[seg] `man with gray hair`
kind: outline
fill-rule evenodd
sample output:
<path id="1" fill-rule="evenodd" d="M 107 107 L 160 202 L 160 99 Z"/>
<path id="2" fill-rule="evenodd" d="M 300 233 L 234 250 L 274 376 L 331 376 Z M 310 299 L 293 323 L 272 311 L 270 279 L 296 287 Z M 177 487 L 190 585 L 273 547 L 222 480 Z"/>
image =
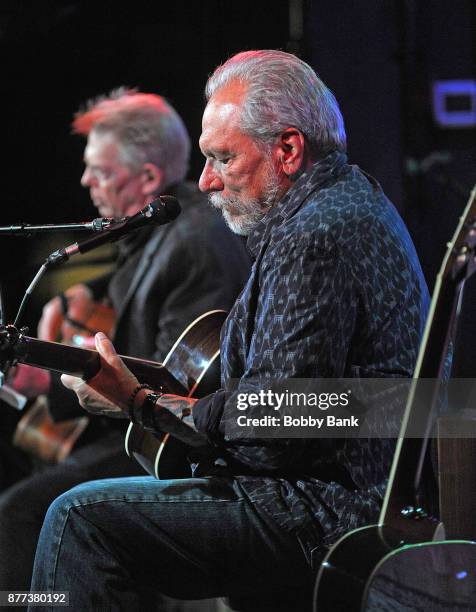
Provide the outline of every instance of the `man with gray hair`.
<path id="1" fill-rule="evenodd" d="M 92 483 L 75 488 L 55 501 L 47 515 L 37 551 L 32 588 L 44 591 L 69 590 L 71 605 L 84 609 L 96 606 L 117 610 L 145 610 L 150 587 L 183 598 L 228 595 L 235 610 L 309 611 L 315 570 L 330 544 L 347 531 L 377 519 L 393 451 L 390 440 L 251 437 L 237 425 L 237 401 L 253 392 L 257 398 L 266 382 L 339 377 L 411 377 L 414 368 L 428 305 L 428 294 L 416 253 L 401 219 L 374 179 L 346 163 L 344 123 L 334 96 L 305 62 L 282 51 L 248 51 L 232 57 L 209 78 L 200 144 L 206 162 L 199 185 L 235 232 L 246 236 L 255 262 L 249 279 L 226 321 L 221 342 L 222 389 L 200 401 L 141 388 L 104 334 L 96 334 L 96 345 L 104 360 L 103 369 L 88 382 L 64 375 L 63 384 L 76 391 L 82 405 L 91 412 L 126 417 L 152 431 L 164 431 L 198 449 L 202 458 L 194 478 L 168 481 L 125 479 Z M 264 414 L 250 401 L 247 418 Z"/>
<path id="2" fill-rule="evenodd" d="M 80 183 L 87 189 L 100 216 L 117 218 L 134 215 L 160 194 L 169 193 L 178 199 L 183 211 L 174 222 L 162 227 L 151 226 L 132 233 L 118 243 L 117 259 L 111 274 L 68 288 L 62 297 L 55 297 L 46 305 L 39 326 L 39 338 L 54 341 L 78 331 L 77 325 L 85 324 L 97 304 L 106 302 L 117 313 L 112 337 L 120 353 L 161 362 L 185 328 L 199 316 L 212 309 L 229 310 L 249 275 L 249 258 L 242 243 L 226 227 L 218 213 L 207 209 L 205 199 L 194 184 L 184 180 L 188 170 L 190 143 L 185 125 L 175 110 L 161 96 L 120 88 L 87 104 L 74 118 L 73 131 L 88 138 L 84 158 L 85 168 Z M 58 495 L 79 483 L 98 478 L 144 474 L 142 468 L 126 455 L 124 447 L 125 422 L 92 415 L 89 424 L 71 455 L 59 464 L 42 468 L 0 494 L 0 590 L 28 590 L 30 582 L 36 543 L 47 508 Z M 16 389 L 30 396 L 48 392 L 50 412 L 57 421 L 85 415 L 75 396 L 47 371 L 20 364 L 14 380 Z"/>

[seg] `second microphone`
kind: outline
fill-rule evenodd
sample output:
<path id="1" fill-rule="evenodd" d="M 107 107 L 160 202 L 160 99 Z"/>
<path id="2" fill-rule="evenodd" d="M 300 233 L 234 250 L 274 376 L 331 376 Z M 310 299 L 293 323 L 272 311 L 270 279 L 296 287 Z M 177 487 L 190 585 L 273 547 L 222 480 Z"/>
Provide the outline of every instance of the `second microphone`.
<path id="1" fill-rule="evenodd" d="M 172 221 L 177 218 L 181 211 L 180 205 L 178 201 L 175 197 L 168 195 L 162 195 L 131 217 L 127 217 L 111 224 L 107 229 L 84 240 L 77 242 L 53 252 L 45 261 L 46 267 L 69 260 L 74 255 L 78 253 L 86 253 L 104 244 L 116 241 L 132 231 L 139 229 L 149 224 L 156 225 L 163 225 Z"/>

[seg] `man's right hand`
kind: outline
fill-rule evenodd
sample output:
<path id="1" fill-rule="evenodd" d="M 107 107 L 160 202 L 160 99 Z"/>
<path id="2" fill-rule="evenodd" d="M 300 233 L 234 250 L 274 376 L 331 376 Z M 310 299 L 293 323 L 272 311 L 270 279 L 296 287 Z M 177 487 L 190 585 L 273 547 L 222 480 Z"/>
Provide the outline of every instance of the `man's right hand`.
<path id="1" fill-rule="evenodd" d="M 56 296 L 48 302 L 44 306 L 41 318 L 38 325 L 38 338 L 47 341 L 68 341 L 78 331 L 65 321 L 62 302 L 60 297 Z M 64 294 L 67 300 L 67 306 L 68 316 L 74 320 L 83 321 L 87 320 L 91 313 L 94 307 L 94 303 L 92 294 L 89 288 L 83 284 L 77 284 L 68 289 Z"/>

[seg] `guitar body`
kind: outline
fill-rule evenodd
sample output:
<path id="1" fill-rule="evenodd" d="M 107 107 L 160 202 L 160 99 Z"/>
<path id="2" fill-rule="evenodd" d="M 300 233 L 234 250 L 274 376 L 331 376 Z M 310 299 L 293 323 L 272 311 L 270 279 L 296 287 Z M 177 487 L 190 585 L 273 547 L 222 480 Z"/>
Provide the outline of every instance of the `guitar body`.
<path id="1" fill-rule="evenodd" d="M 94 335 L 99 331 L 103 331 L 109 338 L 113 336 L 116 317 L 114 309 L 100 302 L 95 302 L 88 304 L 88 308 L 83 314 L 80 321 L 70 317 L 67 313 L 64 316 L 64 320 L 61 328 L 60 341 L 78 346 L 83 346 L 89 341 L 90 346 L 94 347 Z"/>
<path id="2" fill-rule="evenodd" d="M 313 610 L 320 612 L 392 612 L 460 610 L 467 612 L 476 610 L 476 578 L 473 571 L 476 566 L 476 542 L 424 542 L 415 544 L 407 535 L 383 526 L 368 526 L 354 531 L 344 536 L 332 547 L 321 565 L 317 580 Z"/>
<path id="3" fill-rule="evenodd" d="M 19 421 L 14 433 L 13 444 L 29 454 L 39 459 L 44 463 L 60 463 L 68 456 L 79 438 L 86 428 L 89 422 L 89 417 L 85 415 L 77 418 L 65 420 L 57 423 L 52 418 L 49 411 L 48 397 L 40 394 L 34 401 L 27 411 Z"/>
<path id="4" fill-rule="evenodd" d="M 377 565 L 389 554 L 415 540 L 398 531 L 384 526 L 372 525 L 349 532 L 334 544 L 329 551 L 321 564 L 317 579 L 314 600 L 314 609 L 320 612 L 347 612 L 360 611 L 369 578 Z"/>
<path id="5" fill-rule="evenodd" d="M 365 612 L 375 612 L 385 610 L 412 612 L 430 611 L 435 612 L 476 612 L 476 578 L 474 572 L 476 565 L 476 543 L 464 541 L 444 541 L 433 543 L 427 542 L 409 546 L 394 551 L 381 560 L 371 576 L 365 592 L 362 608 Z"/>
<path id="6" fill-rule="evenodd" d="M 220 382 L 219 351 L 219 333 L 226 316 L 225 311 L 213 311 L 198 318 L 183 332 L 170 351 L 163 364 L 184 389 L 183 395 L 190 397 L 201 397 L 217 389 Z M 168 434 L 159 435 L 147 431 L 138 425 L 130 423 L 125 441 L 126 452 L 137 460 L 147 472 L 159 479 L 191 477 L 190 466 L 186 459 L 187 449 L 186 445 Z"/>

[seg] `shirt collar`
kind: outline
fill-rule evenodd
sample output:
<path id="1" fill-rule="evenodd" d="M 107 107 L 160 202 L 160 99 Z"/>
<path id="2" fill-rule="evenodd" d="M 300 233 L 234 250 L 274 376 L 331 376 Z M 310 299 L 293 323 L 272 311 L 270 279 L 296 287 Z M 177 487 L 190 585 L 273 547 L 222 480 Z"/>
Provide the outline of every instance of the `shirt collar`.
<path id="1" fill-rule="evenodd" d="M 293 185 L 285 194 L 281 200 L 273 207 L 257 225 L 250 234 L 247 241 L 247 245 L 253 256 L 256 258 L 262 246 L 267 240 L 273 228 L 279 225 L 293 214 L 301 205 L 310 192 L 322 186 L 327 182 L 340 176 L 345 170 L 347 157 L 344 153 L 334 151 L 315 163 L 310 169 L 302 173 Z"/>

